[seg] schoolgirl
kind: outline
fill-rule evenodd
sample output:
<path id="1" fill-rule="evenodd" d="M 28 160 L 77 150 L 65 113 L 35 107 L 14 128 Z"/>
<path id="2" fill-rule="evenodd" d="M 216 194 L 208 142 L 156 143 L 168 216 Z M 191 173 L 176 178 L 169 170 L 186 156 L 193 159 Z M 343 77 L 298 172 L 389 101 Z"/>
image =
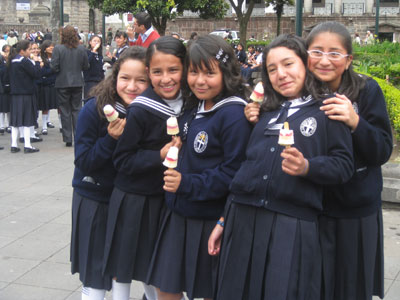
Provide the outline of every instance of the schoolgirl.
<path id="1" fill-rule="evenodd" d="M 114 39 L 116 43 L 117 49 L 115 49 L 113 54 L 112 54 L 108 51 L 106 52 L 106 56 L 110 58 L 111 60 L 112 65 L 128 47 L 129 49 L 129 41 L 127 33 L 123 31 L 117 31 L 114 37 Z"/>
<path id="2" fill-rule="evenodd" d="M 89 97 L 89 93 L 92 88 L 97 85 L 100 81 L 104 79 L 103 61 L 102 48 L 102 38 L 96 35 L 92 35 L 89 41 L 89 48 L 87 52 L 90 68 L 83 72 L 85 84 L 84 87 L 84 99 L 87 99 Z"/>
<path id="3" fill-rule="evenodd" d="M 149 47 L 146 54 L 146 64 L 150 80 L 152 85 L 128 107 L 127 122 L 124 132 L 120 138 L 113 156 L 114 164 L 118 172 L 115 181 L 115 187 L 111 197 L 105 249 L 104 266 L 105 273 L 114 277 L 113 284 L 113 293 L 119 292 L 119 299 L 129 299 L 130 283 L 132 279 L 145 282 L 154 246 L 158 233 L 160 221 L 164 208 L 163 173 L 165 169 L 162 163 L 170 147 L 179 144 L 179 138 L 172 139 L 167 135 L 166 120 L 172 115 L 179 115 L 183 103 L 180 91 L 185 53 L 186 49 L 182 42 L 170 36 L 166 36 L 156 40 Z"/>
<path id="4" fill-rule="evenodd" d="M 336 22 L 328 22 L 317 25 L 310 33 L 307 39 L 308 52 L 309 52 L 308 67 L 319 79 L 327 83 L 331 92 L 335 93 L 335 97 L 325 100 L 322 109 L 330 119 L 341 122 L 351 129 L 354 152 L 355 170 L 349 182 L 326 189 L 324 200 L 324 211 L 319 221 L 321 243 L 323 258 L 323 294 L 321 299 L 362 300 L 371 300 L 373 294 L 383 298 L 384 294 L 383 249 L 383 231 L 381 202 L 382 182 L 381 166 L 390 158 L 392 147 L 391 129 L 383 94 L 377 83 L 372 79 L 355 73 L 352 68 L 352 39 L 346 27 Z"/>
<path id="5" fill-rule="evenodd" d="M 113 188 L 113 184 L 116 172 L 112 162 L 112 155 L 125 126 L 126 109 L 135 97 L 148 87 L 148 81 L 145 64 L 145 49 L 138 47 L 133 47 L 126 51 L 114 65 L 111 75 L 94 88 L 93 92 L 96 96 L 90 99 L 80 112 L 78 119 L 75 149 L 75 168 L 73 182 L 74 191 L 73 196 L 72 213 L 71 262 L 72 273 L 79 272 L 79 277 L 83 284 L 82 299 L 93 300 L 103 300 L 106 290 L 111 289 L 111 276 L 102 276 L 102 269 L 109 201 Z M 119 118 L 109 124 L 103 113 L 103 107 L 108 104 L 112 105 L 119 113 Z"/>
<path id="6" fill-rule="evenodd" d="M 42 72 L 41 85 L 39 91 L 39 99 L 38 104 L 39 108 L 42 112 L 42 134 L 47 136 L 48 132 L 48 128 L 54 128 L 54 125 L 50 122 L 49 115 L 49 110 L 58 108 L 56 92 L 55 86 L 56 74 L 51 68 L 50 64 L 54 45 L 50 40 L 45 40 L 41 46 L 41 56 L 43 63 Z"/>
<path id="7" fill-rule="evenodd" d="M 12 127 L 11 140 L 11 152 L 14 153 L 21 151 L 17 144 L 18 136 L 18 128 L 23 126 L 24 140 L 24 153 L 34 153 L 40 150 L 31 145 L 31 141 L 29 137 L 31 136 L 31 131 L 30 127 L 34 126 L 36 122 L 37 111 L 36 96 L 36 91 L 35 80 L 40 78 L 40 64 L 38 56 L 33 57 L 34 65 L 29 58 L 31 54 L 31 46 L 30 42 L 26 40 L 22 40 L 16 44 L 16 54 L 10 56 L 8 62 L 9 66 L 10 86 L 11 103 L 10 112 L 11 112 L 10 125 Z"/>
<path id="8" fill-rule="evenodd" d="M 4 134 L 8 127 L 5 122 L 5 118 L 7 115 L 7 121 L 9 124 L 10 118 L 10 96 L 9 94 L 10 90 L 9 77 L 7 65 L 7 60 L 11 50 L 11 46 L 5 44 L 2 48 L 2 53 L 0 56 L 0 79 L 1 83 L 0 92 L 0 134 Z"/>
<path id="9" fill-rule="evenodd" d="M 231 46 L 218 36 L 206 35 L 193 41 L 188 51 L 185 64 L 186 94 L 189 95 L 184 114 L 179 121 L 183 139 L 183 144 L 180 152 L 177 170 L 166 170 L 164 175 L 167 209 L 162 225 L 155 250 L 149 276 L 150 283 L 158 288 L 158 299 L 181 299 L 184 290 L 190 299 L 197 298 L 211 299 L 213 295 L 213 282 L 217 270 L 216 258 L 209 256 L 207 245 L 209 236 L 224 208 L 230 182 L 244 157 L 245 148 L 251 131 L 251 125 L 246 119 L 243 112 L 246 103 L 244 99 L 244 87 L 241 77 L 239 64 Z"/>
<path id="10" fill-rule="evenodd" d="M 285 34 L 277 37 L 264 51 L 262 76 L 265 93 L 267 97 L 262 104 L 262 112 L 250 138 L 246 152 L 246 158 L 232 181 L 226 212 L 225 227 L 217 224 L 209 240 L 209 253 L 213 255 L 218 254 L 221 235 L 224 230 L 221 250 L 216 299 L 259 299 L 314 300 L 320 297 L 320 272 L 321 262 L 318 232 L 317 217 L 322 208 L 322 194 L 324 185 L 342 183 L 349 179 L 353 170 L 352 152 L 350 130 L 340 123 L 330 120 L 320 109 L 320 101 L 316 100 L 323 91 L 319 88 L 320 84 L 306 68 L 307 62 L 307 53 L 304 41 L 297 36 Z M 294 133 L 294 146 L 286 148 L 278 144 L 278 136 L 286 120 Z"/>

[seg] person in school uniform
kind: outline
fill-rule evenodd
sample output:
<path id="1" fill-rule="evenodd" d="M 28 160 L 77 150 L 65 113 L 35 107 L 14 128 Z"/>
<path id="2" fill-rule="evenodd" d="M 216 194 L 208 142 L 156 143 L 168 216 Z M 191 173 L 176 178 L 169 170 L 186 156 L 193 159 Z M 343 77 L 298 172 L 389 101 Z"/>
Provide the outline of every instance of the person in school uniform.
<path id="1" fill-rule="evenodd" d="M 285 34 L 278 37 L 270 43 L 264 52 L 263 67 L 263 84 L 266 97 L 249 141 L 246 152 L 246 158 L 231 183 L 224 223 L 215 227 L 209 242 L 209 253 L 214 256 L 220 251 L 220 263 L 215 298 L 219 300 L 237 299 L 282 300 L 320 300 L 320 282 L 321 258 L 317 219 L 322 209 L 323 189 L 325 185 L 346 182 L 351 176 L 353 169 L 351 132 L 344 124 L 330 120 L 320 109 L 321 103 L 320 98 L 323 94 L 322 84 L 306 69 L 307 61 L 307 53 L 304 40 L 296 36 Z M 288 148 L 278 144 L 278 138 L 284 122 L 288 122 L 294 137 L 294 145 Z M 221 247 L 220 242 L 222 231 L 224 234 Z"/>
<path id="2" fill-rule="evenodd" d="M 310 70 L 322 81 L 327 83 L 333 96 L 325 100 L 321 109 L 332 119 L 343 123 L 351 129 L 354 152 L 355 169 L 350 180 L 344 184 L 327 187 L 324 196 L 324 210 L 319 219 L 320 236 L 323 258 L 323 293 L 321 299 L 325 300 L 344 299 L 371 300 L 374 295 L 384 298 L 384 259 L 382 205 L 381 196 L 383 185 L 381 166 L 389 160 L 393 148 L 392 133 L 383 93 L 377 82 L 371 78 L 355 73 L 352 67 L 352 43 L 351 36 L 346 27 L 337 22 L 324 22 L 313 28 L 306 40 L 309 54 L 308 65 Z"/>
<path id="3" fill-rule="evenodd" d="M 10 87 L 11 103 L 10 126 L 12 127 L 11 140 L 11 152 L 16 153 L 20 151 L 17 143 L 18 135 L 18 128 L 22 127 L 24 135 L 24 153 L 34 153 L 39 151 L 39 149 L 32 147 L 30 138 L 31 132 L 30 127 L 34 126 L 36 122 L 37 111 L 36 92 L 35 80 L 40 79 L 40 65 L 39 58 L 35 56 L 34 58 L 34 63 L 30 60 L 31 50 L 31 43 L 27 40 L 22 40 L 16 44 L 16 53 L 9 56 L 9 65 Z"/>
<path id="4" fill-rule="evenodd" d="M 231 46 L 218 36 L 208 35 L 197 39 L 191 43 L 186 57 L 185 76 L 187 83 L 184 90 L 187 98 L 184 114 L 179 120 L 182 143 L 176 170 L 166 170 L 164 175 L 167 209 L 153 255 L 149 276 L 149 283 L 157 287 L 159 300 L 168 299 L 180 300 L 185 291 L 189 299 L 198 298 L 212 299 L 213 295 L 213 281 L 216 277 L 217 259 L 209 255 L 207 245 L 209 236 L 223 210 L 228 192 L 228 187 L 244 156 L 246 145 L 251 132 L 251 125 L 244 116 L 244 106 L 248 103 L 243 99 L 245 89 L 241 78 L 239 65 Z"/>
<path id="5" fill-rule="evenodd" d="M 117 31 L 114 37 L 114 39 L 116 43 L 117 49 L 114 50 L 114 53 L 110 53 L 109 49 L 106 52 L 106 56 L 111 59 L 111 64 L 115 63 L 115 62 L 125 50 L 129 48 L 129 42 L 127 33 L 123 31 Z"/>
<path id="6" fill-rule="evenodd" d="M 146 64 L 152 86 L 134 100 L 127 110 L 127 122 L 123 133 L 119 140 L 113 156 L 114 165 L 118 171 L 114 184 L 115 186 L 110 201 L 109 216 L 107 226 L 106 242 L 103 268 L 105 273 L 113 277 L 113 289 L 122 292 L 119 299 L 128 300 L 129 296 L 130 282 L 134 280 L 145 282 L 155 242 L 158 234 L 161 218 L 165 209 L 163 185 L 163 173 L 165 169 L 162 163 L 170 147 L 174 145 L 179 145 L 179 139 L 167 135 L 166 120 L 172 115 L 179 115 L 183 102 L 180 91 L 184 60 L 186 49 L 181 42 L 171 37 L 162 37 L 149 47 L 146 54 Z"/>
<path id="7" fill-rule="evenodd" d="M 94 87 L 101 81 L 104 79 L 103 59 L 102 50 L 103 52 L 102 44 L 102 40 L 98 35 L 93 35 L 89 41 L 89 49 L 87 49 L 87 53 L 90 67 L 83 72 L 85 84 L 84 87 L 84 99 L 87 99 L 89 96 L 90 90 Z"/>
<path id="8" fill-rule="evenodd" d="M 136 98 L 132 94 L 138 94 L 144 91 L 149 85 L 145 64 L 145 50 L 140 47 L 132 47 L 126 51 L 114 65 L 112 74 L 93 89 L 94 97 L 90 98 L 79 114 L 75 150 L 75 167 L 73 183 L 74 190 L 72 210 L 71 266 L 72 273 L 79 272 L 79 277 L 83 284 L 82 295 L 82 300 L 103 300 L 106 291 L 111 288 L 112 277 L 102 274 L 102 269 L 109 204 L 110 197 L 114 186 L 114 180 L 117 172 L 113 165 L 112 155 L 125 126 L 126 107 Z M 118 113 L 118 118 L 110 123 L 106 120 L 103 109 L 108 104 L 115 108 Z M 118 291 L 113 294 L 114 299 L 118 299 Z"/>
<path id="9" fill-rule="evenodd" d="M 41 56 L 43 63 L 41 74 L 42 76 L 41 81 L 41 85 L 39 95 L 39 108 L 42 112 L 42 129 L 41 133 L 44 135 L 48 135 L 48 128 L 54 128 L 54 125 L 50 122 L 49 115 L 49 111 L 52 109 L 58 109 L 57 94 L 56 95 L 55 83 L 57 74 L 52 70 L 51 65 L 52 53 L 54 48 L 54 44 L 49 40 L 45 40 L 41 46 Z"/>
<path id="10" fill-rule="evenodd" d="M 0 92 L 0 134 L 4 134 L 9 128 L 5 121 L 6 117 L 9 124 L 10 118 L 10 93 L 9 95 L 10 90 L 9 77 L 7 64 L 7 60 L 11 50 L 11 46 L 5 44 L 2 48 L 2 55 L 0 55 L 0 79 L 1 83 Z"/>

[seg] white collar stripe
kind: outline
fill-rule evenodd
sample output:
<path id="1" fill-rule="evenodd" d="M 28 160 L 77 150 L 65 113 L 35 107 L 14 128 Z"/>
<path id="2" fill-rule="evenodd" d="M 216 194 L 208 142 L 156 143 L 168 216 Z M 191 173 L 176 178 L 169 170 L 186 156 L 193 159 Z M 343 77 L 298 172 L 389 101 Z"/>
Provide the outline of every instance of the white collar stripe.
<path id="1" fill-rule="evenodd" d="M 160 112 L 169 116 L 176 116 L 175 112 L 168 106 L 156 101 L 149 98 L 143 97 L 144 96 L 139 96 L 133 101 L 131 105 L 140 104 L 147 106 Z"/>

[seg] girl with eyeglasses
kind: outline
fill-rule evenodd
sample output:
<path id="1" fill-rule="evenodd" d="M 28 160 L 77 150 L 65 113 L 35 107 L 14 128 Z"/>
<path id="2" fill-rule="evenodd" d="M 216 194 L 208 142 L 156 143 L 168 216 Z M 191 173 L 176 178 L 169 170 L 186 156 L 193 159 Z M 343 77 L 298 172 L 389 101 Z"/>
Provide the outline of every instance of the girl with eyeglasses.
<path id="1" fill-rule="evenodd" d="M 383 283 L 383 231 L 381 202 L 382 182 L 381 166 L 390 158 L 392 147 L 391 129 L 383 94 L 376 81 L 356 73 L 352 70 L 352 42 L 350 34 L 342 24 L 335 22 L 328 22 L 317 25 L 310 33 L 307 39 L 307 44 L 309 56 L 308 67 L 320 80 L 327 83 L 330 90 L 336 96 L 325 100 L 321 108 L 330 119 L 342 122 L 351 129 L 355 164 L 355 172 L 348 183 L 326 187 L 324 198 L 324 211 L 319 219 L 320 237 L 323 261 L 323 293 L 321 299 L 326 300 L 340 299 L 345 300 L 355 299 L 360 300 L 371 300 L 373 294 L 383 298 L 384 294 Z"/>
<path id="2" fill-rule="evenodd" d="M 262 103 L 258 122 L 254 126 L 246 151 L 246 159 L 236 173 L 230 185 L 230 193 L 225 210 L 225 227 L 218 225 L 214 228 L 209 240 L 209 253 L 214 256 L 220 251 L 216 299 L 221 300 L 241 299 L 274 300 L 320 300 L 321 265 L 320 246 L 318 230 L 318 215 L 322 212 L 323 190 L 325 185 L 342 183 L 348 181 L 353 171 L 351 132 L 344 124 L 330 120 L 320 109 L 321 103 L 320 99 L 324 92 L 324 85 L 306 68 L 308 55 L 305 43 L 301 38 L 288 34 L 279 36 L 269 44 L 263 53 L 262 80 L 266 97 Z M 288 148 L 278 144 L 278 136 L 286 120 L 293 131 L 294 145 Z"/>

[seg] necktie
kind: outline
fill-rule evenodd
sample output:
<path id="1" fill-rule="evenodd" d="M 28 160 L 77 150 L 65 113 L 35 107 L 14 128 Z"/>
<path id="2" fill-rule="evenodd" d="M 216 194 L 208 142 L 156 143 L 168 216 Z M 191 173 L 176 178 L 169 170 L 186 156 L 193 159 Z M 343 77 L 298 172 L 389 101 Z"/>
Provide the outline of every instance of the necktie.
<path id="1" fill-rule="evenodd" d="M 279 130 L 277 130 L 277 125 L 282 124 L 286 121 L 288 115 L 288 111 L 291 104 L 291 102 L 289 101 L 285 101 L 282 105 L 281 109 L 277 118 L 274 122 L 270 123 L 268 123 L 264 130 L 264 135 L 277 135 L 279 134 Z"/>

